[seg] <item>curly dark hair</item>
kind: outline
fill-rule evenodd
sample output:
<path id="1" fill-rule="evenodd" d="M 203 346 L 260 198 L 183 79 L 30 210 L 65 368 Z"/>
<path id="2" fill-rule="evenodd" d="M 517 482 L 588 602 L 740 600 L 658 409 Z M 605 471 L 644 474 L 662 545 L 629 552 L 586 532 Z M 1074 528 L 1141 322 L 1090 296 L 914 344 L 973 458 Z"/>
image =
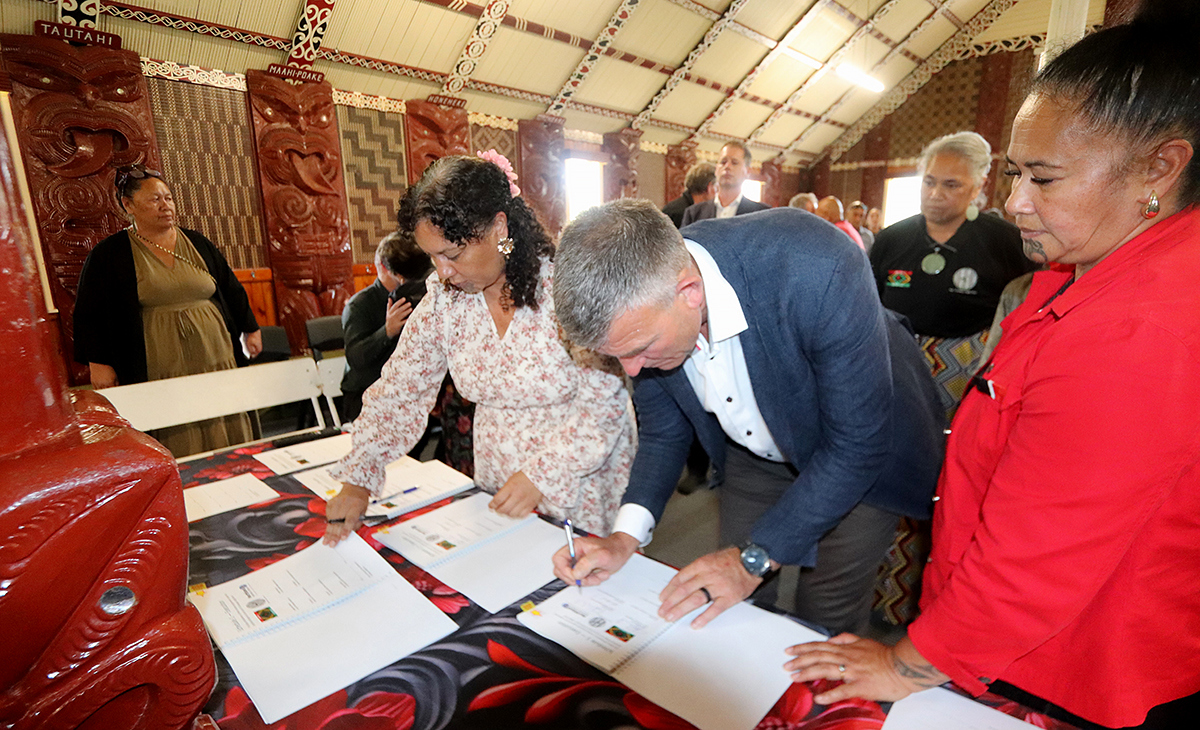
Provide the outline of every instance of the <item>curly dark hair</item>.
<path id="1" fill-rule="evenodd" d="M 412 234 L 420 221 L 426 221 L 439 229 L 447 241 L 462 246 L 480 238 L 500 211 L 506 214 L 509 235 L 515 246 L 506 261 L 504 295 L 516 307 L 539 308 L 537 298 L 541 258 L 552 258 L 554 249 L 551 239 L 524 201 L 511 195 L 509 181 L 504 171 L 494 163 L 476 157 L 453 156 L 441 158 L 428 167 L 420 180 L 407 190 L 399 205 L 398 220 L 400 230 Z"/>

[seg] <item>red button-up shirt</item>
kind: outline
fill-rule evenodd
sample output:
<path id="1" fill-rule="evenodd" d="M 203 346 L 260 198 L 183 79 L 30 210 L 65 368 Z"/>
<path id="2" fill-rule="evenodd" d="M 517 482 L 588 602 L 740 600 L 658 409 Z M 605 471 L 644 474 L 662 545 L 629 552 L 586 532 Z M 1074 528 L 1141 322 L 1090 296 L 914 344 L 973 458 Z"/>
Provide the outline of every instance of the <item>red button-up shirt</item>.
<path id="1" fill-rule="evenodd" d="M 921 615 L 908 635 L 923 656 L 965 688 L 979 694 L 993 678 L 1005 680 L 1093 722 L 1117 727 L 1140 724 L 1152 706 L 1200 691 L 1200 210 L 1189 210 L 1164 220 L 1111 254 L 1047 304 L 1072 275 L 1051 270 L 1037 274 L 1026 302 L 1003 322 L 1004 334 L 982 388 L 971 388 L 957 413 L 938 490 L 931 561 L 925 573 Z"/>

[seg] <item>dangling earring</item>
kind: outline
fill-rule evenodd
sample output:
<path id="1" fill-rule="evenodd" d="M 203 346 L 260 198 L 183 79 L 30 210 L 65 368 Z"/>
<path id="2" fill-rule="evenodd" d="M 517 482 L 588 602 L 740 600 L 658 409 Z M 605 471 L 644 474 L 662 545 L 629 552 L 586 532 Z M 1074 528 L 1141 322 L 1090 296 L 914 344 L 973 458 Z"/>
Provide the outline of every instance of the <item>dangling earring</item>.
<path id="1" fill-rule="evenodd" d="M 498 241 L 497 246 L 498 251 L 507 259 L 512 252 L 514 247 L 514 242 L 511 237 L 507 237 Z"/>
<path id="2" fill-rule="evenodd" d="M 965 216 L 966 220 L 971 221 L 975 221 L 978 217 L 980 212 L 978 207 L 975 203 L 971 203 L 966 207 Z"/>
<path id="3" fill-rule="evenodd" d="M 1149 200 L 1144 207 L 1141 213 L 1142 217 L 1149 220 L 1155 218 L 1158 214 L 1160 210 L 1160 204 L 1155 191 L 1151 191 Z"/>

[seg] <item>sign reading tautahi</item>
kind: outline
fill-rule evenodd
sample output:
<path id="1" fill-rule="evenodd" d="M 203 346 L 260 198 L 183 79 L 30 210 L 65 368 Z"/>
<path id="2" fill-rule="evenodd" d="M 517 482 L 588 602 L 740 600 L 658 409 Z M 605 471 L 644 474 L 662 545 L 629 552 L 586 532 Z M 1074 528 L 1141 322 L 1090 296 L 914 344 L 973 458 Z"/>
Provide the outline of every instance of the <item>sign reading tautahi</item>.
<path id="1" fill-rule="evenodd" d="M 102 46 L 113 49 L 121 49 L 121 39 L 119 35 L 99 31 L 93 28 L 84 27 L 38 20 L 34 24 L 34 36 L 54 38 L 74 43 Z"/>

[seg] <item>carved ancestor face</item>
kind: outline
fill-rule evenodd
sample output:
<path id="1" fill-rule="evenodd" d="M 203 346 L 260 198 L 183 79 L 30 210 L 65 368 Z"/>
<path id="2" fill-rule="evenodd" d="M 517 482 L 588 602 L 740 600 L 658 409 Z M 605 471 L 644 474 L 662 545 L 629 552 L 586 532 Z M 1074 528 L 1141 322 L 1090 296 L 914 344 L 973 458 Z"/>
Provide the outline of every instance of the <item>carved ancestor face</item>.
<path id="1" fill-rule="evenodd" d="M 444 156 L 471 154 L 468 117 L 462 110 L 444 107 L 428 102 L 414 101 L 408 103 L 406 108 L 405 123 L 407 129 L 408 159 L 411 168 L 409 178 L 414 183 L 429 165 Z"/>
<path id="2" fill-rule="evenodd" d="M 340 151 L 334 131 L 334 110 L 331 95 L 326 93 L 308 93 L 312 88 L 308 85 L 293 87 L 281 79 L 268 77 L 260 89 L 251 95 L 252 107 L 262 127 L 259 137 L 260 158 L 265 173 L 275 182 L 282 185 L 293 185 L 309 193 L 318 195 L 337 194 L 336 182 L 340 168 Z"/>
<path id="3" fill-rule="evenodd" d="M 116 56 L 107 48 L 83 48 L 66 52 L 62 43 L 26 43 L 5 49 L 5 62 L 14 83 L 28 87 L 21 91 L 31 142 L 29 150 L 55 176 L 67 178 L 87 177 L 106 169 L 140 161 L 150 143 L 149 132 L 129 110 L 129 103 L 142 99 L 141 69 L 128 57 Z"/>

